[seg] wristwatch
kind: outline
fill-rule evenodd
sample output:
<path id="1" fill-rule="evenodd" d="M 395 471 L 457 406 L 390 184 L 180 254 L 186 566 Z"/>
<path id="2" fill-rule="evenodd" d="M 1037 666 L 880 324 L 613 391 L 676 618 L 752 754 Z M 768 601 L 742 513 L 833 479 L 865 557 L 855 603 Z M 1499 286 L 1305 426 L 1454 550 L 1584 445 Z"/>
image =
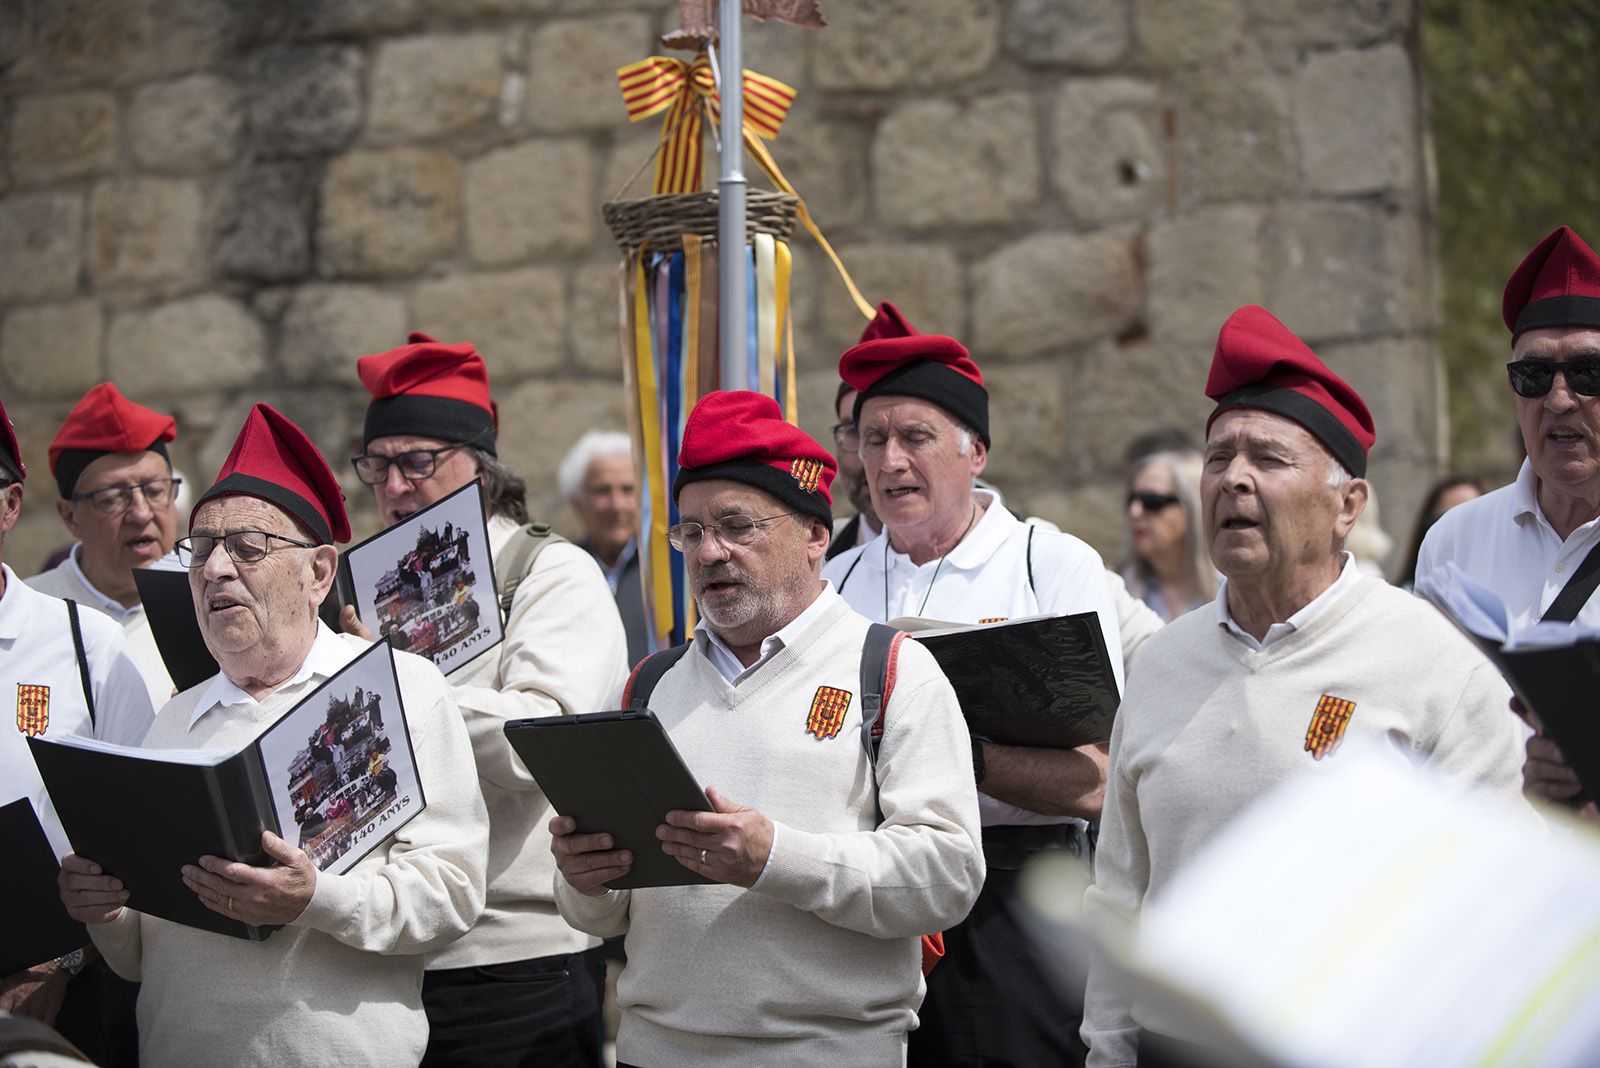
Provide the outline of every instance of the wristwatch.
<path id="1" fill-rule="evenodd" d="M 66 971 L 72 976 L 76 976 L 82 969 L 85 963 L 85 950 L 81 947 L 54 959 L 53 963 L 58 967 Z"/>
<path id="2" fill-rule="evenodd" d="M 973 771 L 975 783 L 981 785 L 986 776 L 986 764 L 983 746 L 983 740 L 975 735 L 971 735 L 971 739 Z"/>

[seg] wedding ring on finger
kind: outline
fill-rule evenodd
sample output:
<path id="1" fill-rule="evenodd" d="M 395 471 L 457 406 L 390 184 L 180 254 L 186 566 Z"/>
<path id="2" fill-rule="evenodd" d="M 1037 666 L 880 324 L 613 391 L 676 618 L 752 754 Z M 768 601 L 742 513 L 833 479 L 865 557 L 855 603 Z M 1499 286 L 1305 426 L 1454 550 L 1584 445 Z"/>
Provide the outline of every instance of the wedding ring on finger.
<path id="1" fill-rule="evenodd" d="M 231 895 L 226 898 L 226 907 L 227 911 L 232 912 L 234 911 L 234 900 Z"/>
<path id="2" fill-rule="evenodd" d="M 700 852 L 700 862 L 702 865 L 706 865 L 708 861 L 708 850 L 703 848 Z"/>

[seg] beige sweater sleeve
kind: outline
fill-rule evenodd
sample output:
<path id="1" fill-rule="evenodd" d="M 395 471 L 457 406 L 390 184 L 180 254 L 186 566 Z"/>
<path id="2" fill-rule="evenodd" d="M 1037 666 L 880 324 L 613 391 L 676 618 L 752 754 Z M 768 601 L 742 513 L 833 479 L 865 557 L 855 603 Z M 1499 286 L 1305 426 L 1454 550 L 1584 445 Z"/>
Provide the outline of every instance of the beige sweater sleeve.
<path id="1" fill-rule="evenodd" d="M 843 928 L 881 938 L 913 937 L 955 925 L 969 913 L 985 877 L 969 737 L 953 690 L 923 647 L 907 641 L 900 646 L 899 679 L 888 706 L 877 771 L 883 822 L 876 830 L 847 833 L 818 833 L 780 824 L 774 853 L 754 889 Z"/>
<path id="2" fill-rule="evenodd" d="M 87 930 L 94 944 L 117 975 L 131 982 L 139 982 L 142 978 L 140 964 L 142 941 L 140 926 L 140 913 L 124 907 L 115 919 L 108 923 L 87 925 Z"/>
<path id="3" fill-rule="evenodd" d="M 587 552 L 575 545 L 555 542 L 540 552 L 531 571 L 517 587 L 497 664 L 493 654 L 463 670 L 464 678 L 455 678 L 456 698 L 468 729 L 480 774 L 494 785 L 507 790 L 534 790 L 538 786 L 504 737 L 504 725 L 511 720 L 604 710 L 608 695 L 620 687 L 627 674 L 626 638 L 614 601 L 602 573 Z"/>
<path id="4" fill-rule="evenodd" d="M 1150 865 L 1148 847 L 1140 820 L 1137 792 L 1126 774 L 1126 766 L 1121 758 L 1126 717 L 1119 714 L 1113 729 L 1106 795 L 1094 865 L 1094 881 L 1085 894 L 1085 916 L 1103 941 L 1117 942 L 1110 929 L 1126 927 L 1134 923 L 1148 885 Z M 1101 963 L 1090 966 L 1081 1036 L 1091 1049 L 1086 1063 L 1091 1068 L 1133 1068 L 1137 1059 L 1136 1027 L 1126 997 Z"/>
<path id="5" fill-rule="evenodd" d="M 596 897 L 583 894 L 573 888 L 557 869 L 554 878 L 554 895 L 559 913 L 566 922 L 576 929 L 601 938 L 619 937 L 627 932 L 632 890 L 613 890 L 602 896 Z"/>
<path id="6" fill-rule="evenodd" d="M 418 954 L 432 950 L 467 932 L 482 911 L 485 902 L 488 819 L 479 788 L 470 742 L 448 683 L 432 664 L 407 654 L 396 655 L 411 737 L 427 805 L 381 849 L 341 876 L 319 874 L 311 902 L 295 923 L 315 929 L 357 949 L 381 953 Z"/>

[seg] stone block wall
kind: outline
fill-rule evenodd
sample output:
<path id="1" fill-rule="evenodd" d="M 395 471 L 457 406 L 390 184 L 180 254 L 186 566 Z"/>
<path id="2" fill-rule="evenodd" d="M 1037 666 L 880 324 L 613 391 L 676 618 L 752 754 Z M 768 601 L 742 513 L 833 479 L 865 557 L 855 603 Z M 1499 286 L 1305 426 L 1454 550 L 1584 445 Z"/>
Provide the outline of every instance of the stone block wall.
<path id="1" fill-rule="evenodd" d="M 536 511 L 571 524 L 553 486 L 555 462 L 584 428 L 623 425 L 615 251 L 598 210 L 646 162 L 658 125 L 627 125 L 613 70 L 652 52 L 677 15 L 670 0 L 0 0 L 0 388 L 33 472 L 23 521 L 4 557 L 25 574 L 65 535 L 52 513 L 44 450 L 65 411 L 91 383 L 110 376 L 136 399 L 179 415 L 178 463 L 197 485 L 213 475 L 251 402 L 273 402 L 309 429 L 345 479 L 359 533 L 373 528 L 370 502 L 347 468 L 364 405 L 353 357 L 400 343 L 409 329 L 476 343 L 488 359 L 502 417 L 501 453 L 529 477 Z M 1015 506 L 1086 536 L 1112 559 L 1120 552 L 1121 452 L 1137 433 L 1173 422 L 1200 434 L 1208 407 L 1201 390 L 1217 326 L 1237 304 L 1266 303 L 1363 390 L 1380 423 L 1372 476 L 1397 537 L 1441 458 L 1427 165 L 1410 0 L 834 0 L 823 32 L 747 23 L 746 64 L 800 89 L 774 151 L 871 300 L 894 299 L 921 329 L 951 332 L 971 345 L 992 384 L 995 447 L 989 473 Z M 826 261 L 798 236 L 794 287 L 805 427 L 826 439 L 838 356 L 864 325 Z"/>

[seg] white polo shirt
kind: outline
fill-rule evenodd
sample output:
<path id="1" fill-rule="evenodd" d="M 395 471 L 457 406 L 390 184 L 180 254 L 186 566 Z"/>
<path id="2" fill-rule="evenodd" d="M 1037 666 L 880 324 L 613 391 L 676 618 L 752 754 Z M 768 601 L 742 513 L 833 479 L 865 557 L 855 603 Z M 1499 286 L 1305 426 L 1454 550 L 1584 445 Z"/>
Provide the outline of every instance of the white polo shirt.
<path id="1" fill-rule="evenodd" d="M 1421 545 L 1416 572 L 1417 588 L 1441 579 L 1445 563 L 1452 561 L 1474 580 L 1491 589 L 1505 602 L 1511 624 L 1516 628 L 1537 622 L 1559 594 L 1590 550 L 1600 543 L 1600 517 L 1579 526 L 1564 542 L 1547 520 L 1537 502 L 1537 477 L 1526 460 L 1513 483 L 1451 509 L 1436 522 Z M 1574 621 L 1581 626 L 1600 627 L 1600 596 L 1592 596 Z"/>
<path id="2" fill-rule="evenodd" d="M 886 530 L 860 548 L 847 551 L 825 564 L 823 575 L 855 610 L 877 622 L 912 615 L 958 623 L 977 623 L 1046 614 L 1097 613 L 1119 690 L 1124 688 L 1122 645 L 1115 608 L 1102 559 L 1093 548 L 1069 534 L 1028 526 L 1008 512 L 996 494 L 975 491 L 988 505 L 972 529 L 942 560 L 918 565 L 891 547 Z M 984 825 L 1050 824 L 1074 821 L 1069 817 L 1038 814 L 992 798 L 979 790 L 980 813 Z"/>
<path id="3" fill-rule="evenodd" d="M 79 613 L 95 708 L 92 726 L 84 696 L 65 602 L 30 589 L 7 565 L 2 565 L 6 587 L 0 599 L 0 697 L 8 711 L 0 733 L 0 805 L 24 796 L 30 797 L 57 855 L 66 853 L 70 846 L 50 803 L 26 742 L 29 734 L 48 738 L 75 733 L 129 746 L 141 743 L 154 718 L 147 689 L 118 625 L 100 612 L 81 607 Z"/>
<path id="4" fill-rule="evenodd" d="M 132 656 L 145 680 L 153 707 L 159 708 L 175 694 L 174 685 L 154 639 L 147 614 L 142 604 L 127 606 L 97 590 L 82 570 L 78 560 L 82 545 L 78 542 L 64 561 L 56 567 L 25 580 L 30 587 L 49 596 L 73 599 L 83 606 L 103 612 L 122 626 Z M 177 563 L 175 554 L 170 553 L 150 566 L 165 570 L 185 570 Z"/>

